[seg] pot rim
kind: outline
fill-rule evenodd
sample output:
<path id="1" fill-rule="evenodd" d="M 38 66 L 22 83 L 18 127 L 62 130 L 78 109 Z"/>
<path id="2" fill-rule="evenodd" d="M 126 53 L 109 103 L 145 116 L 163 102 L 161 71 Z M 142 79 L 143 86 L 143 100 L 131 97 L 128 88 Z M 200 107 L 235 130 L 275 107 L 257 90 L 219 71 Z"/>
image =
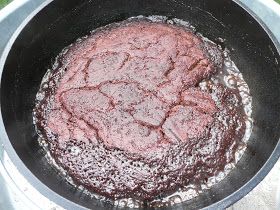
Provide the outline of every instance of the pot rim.
<path id="1" fill-rule="evenodd" d="M 17 154 L 11 143 L 7 134 L 5 128 L 2 116 L 2 111 L 0 108 L 0 134 L 3 148 L 7 153 L 12 162 L 18 170 L 35 189 L 41 194 L 47 198 L 51 201 L 62 207 L 66 209 L 72 209 L 83 210 L 87 209 L 87 208 L 72 201 L 60 195 L 51 189 L 43 183 L 30 171 Z M 279 158 L 280 156 L 280 138 L 274 150 L 268 159 L 259 171 L 246 183 L 242 187 L 223 199 L 206 207 L 202 208 L 205 210 L 209 210 L 222 209 L 226 208 L 239 200 L 247 194 L 260 183 L 272 168 Z M 3 71 L 6 59 L 7 59 L 9 52 L 18 36 L 24 28 L 31 20 L 37 14 L 50 3 L 55 0 L 46 0 L 24 19 L 20 25 L 13 34 L 9 40 L 5 47 L 2 55 L 0 59 L 0 82 L 1 80 Z M 243 9 L 259 24 L 269 37 L 277 50 L 278 54 L 280 54 L 280 44 L 276 38 L 270 30 L 262 20 L 251 10 L 245 5 L 238 0 L 231 0 Z M 1 108 L 1 101 L 0 106 Z"/>

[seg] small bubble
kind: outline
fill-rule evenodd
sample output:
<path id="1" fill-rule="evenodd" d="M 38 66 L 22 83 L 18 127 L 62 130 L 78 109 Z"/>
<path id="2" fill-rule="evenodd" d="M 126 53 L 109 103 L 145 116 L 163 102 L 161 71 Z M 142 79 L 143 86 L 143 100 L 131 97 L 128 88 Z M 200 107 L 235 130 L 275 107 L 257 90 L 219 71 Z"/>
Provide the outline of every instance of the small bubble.
<path id="1" fill-rule="evenodd" d="M 240 73 L 238 69 L 235 67 L 228 67 L 227 70 L 230 74 L 231 72 L 234 73 Z"/>
<path id="2" fill-rule="evenodd" d="M 237 81 L 235 76 L 231 75 L 225 77 L 225 81 L 227 85 L 228 86 L 232 88 L 235 88 L 237 85 Z"/>
<path id="3" fill-rule="evenodd" d="M 224 64 L 226 67 L 231 67 L 232 66 L 232 62 L 230 60 L 226 60 L 225 59 Z"/>
<path id="4" fill-rule="evenodd" d="M 171 197 L 170 196 L 169 201 L 173 204 L 177 204 L 182 202 L 182 198 L 178 195 L 175 195 Z"/>
<path id="5" fill-rule="evenodd" d="M 117 201 L 117 206 L 120 207 L 126 207 L 127 205 L 127 201 L 124 199 Z"/>
<path id="6" fill-rule="evenodd" d="M 247 116 L 251 116 L 252 112 L 252 108 L 247 106 L 245 106 L 244 109 L 244 111 Z"/>
<path id="7" fill-rule="evenodd" d="M 68 148 L 68 150 L 72 155 L 76 156 L 81 152 L 80 148 L 76 146 L 72 146 L 71 148 Z"/>

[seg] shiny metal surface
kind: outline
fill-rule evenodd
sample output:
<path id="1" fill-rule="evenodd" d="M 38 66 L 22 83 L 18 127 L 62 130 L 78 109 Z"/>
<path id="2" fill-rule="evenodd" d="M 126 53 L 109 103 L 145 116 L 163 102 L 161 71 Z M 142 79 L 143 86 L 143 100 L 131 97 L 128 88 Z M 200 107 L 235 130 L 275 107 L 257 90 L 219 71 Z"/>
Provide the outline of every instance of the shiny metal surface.
<path id="1" fill-rule="evenodd" d="M 58 210 L 63 208 L 58 206 L 39 193 L 35 188 L 31 186 L 28 182 L 18 171 L 9 158 L 3 147 L 0 139 L 0 203 L 0 210 L 21 209 L 19 210 L 35 209 Z M 280 195 L 280 159 L 268 175 L 255 189 L 242 199 L 232 206 L 228 208 L 229 210 L 240 209 L 280 209 L 279 199 Z M 0 12 L 0 56 L 8 41 L 16 29 L 29 14 L 40 5 L 47 2 L 43 0 L 15 0 L 2 10 Z M 280 43 L 280 6 L 271 0 L 241 0 L 240 2 L 246 5 L 259 16 L 274 34 Z M 277 208 L 277 195 L 279 204 Z"/>
<path id="2" fill-rule="evenodd" d="M 56 209 L 57 210 L 62 209 L 54 203 L 50 201 L 42 195 L 30 185 L 27 181 L 18 171 L 14 165 L 11 161 L 6 152 L 2 150 L 1 154 L 0 175 L 1 173 L 0 180 L 1 187 L 0 190 L 0 209 L 7 210 L 14 209 L 27 210 L 45 209 L 52 210 Z"/>
<path id="3" fill-rule="evenodd" d="M 280 210 L 280 159 L 278 161 L 270 172 L 265 178 L 258 186 L 242 199 L 229 208 L 227 210 L 248 210 L 252 209 L 261 210 Z M 270 0 L 258 0 L 254 1 L 250 0 L 241 0 L 241 2 L 248 6 L 253 12 L 259 16 L 262 20 L 269 28 L 278 40 L 280 41 L 280 5 L 274 1 Z"/>

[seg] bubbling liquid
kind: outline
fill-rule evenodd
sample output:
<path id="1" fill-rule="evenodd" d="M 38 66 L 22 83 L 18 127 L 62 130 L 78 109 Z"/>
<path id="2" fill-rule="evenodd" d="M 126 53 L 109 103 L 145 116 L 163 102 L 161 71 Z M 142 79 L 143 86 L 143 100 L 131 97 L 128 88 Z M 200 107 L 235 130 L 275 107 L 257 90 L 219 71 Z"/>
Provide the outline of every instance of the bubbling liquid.
<path id="1" fill-rule="evenodd" d="M 79 44 L 89 37 L 89 36 L 77 40 L 74 44 L 66 48 L 58 57 L 51 70 L 48 70 L 42 81 L 40 89 L 36 97 L 36 106 L 34 110 L 34 123 L 37 127 L 37 131 L 40 137 L 39 140 L 40 145 L 47 151 L 46 156 L 48 160 L 66 180 L 83 191 L 87 195 L 109 202 L 116 206 L 121 207 L 139 208 L 145 206 L 155 207 L 168 206 L 188 200 L 193 198 L 220 181 L 231 171 L 242 156 L 246 148 L 246 144 L 250 136 L 252 129 L 252 120 L 251 116 L 252 108 L 252 98 L 248 86 L 244 80 L 242 75 L 228 54 L 226 49 L 223 53 L 223 62 L 222 66 L 217 73 L 208 78 L 203 79 L 199 84 L 199 89 L 206 92 L 212 92 L 212 98 L 219 97 L 219 93 L 218 86 L 222 85 L 223 87 L 237 95 L 236 97 L 240 97 L 244 120 L 245 125 L 243 138 L 234 145 L 234 149 L 230 148 L 230 152 L 226 153 L 231 161 L 225 165 L 223 169 L 218 171 L 215 175 L 207 177 L 198 183 L 192 183 L 190 182 L 183 186 L 178 187 L 175 192 L 155 196 L 153 200 L 144 201 L 138 198 L 129 198 L 129 195 L 124 198 L 116 198 L 114 199 L 103 196 L 80 183 L 73 179 L 73 172 L 69 174 L 69 168 L 73 167 L 72 162 L 67 165 L 63 165 L 59 159 L 54 155 L 54 151 L 50 147 L 50 142 L 57 140 L 55 135 L 51 135 L 51 132 L 48 127 L 42 131 L 42 122 L 49 114 L 53 107 L 53 103 L 58 86 L 66 71 L 61 62 L 60 58 L 67 54 L 72 47 Z M 151 174 L 158 173 L 159 168 L 155 167 L 151 167 L 145 161 L 132 159 L 127 159 L 126 155 L 120 149 L 112 149 L 108 150 L 107 145 L 100 144 L 96 147 L 91 145 L 83 147 L 79 147 L 72 141 L 66 144 L 65 151 L 66 157 L 76 157 L 87 154 L 83 154 L 84 149 L 91 150 L 91 154 L 96 154 L 96 158 L 100 158 L 99 163 L 104 162 L 102 154 L 106 154 L 106 156 L 116 157 L 113 161 L 120 161 L 121 165 L 125 166 L 130 174 L 137 169 Z M 166 17 L 156 16 L 145 17 L 142 16 L 129 19 L 126 23 L 120 23 L 119 27 L 134 21 L 148 20 L 154 23 L 162 23 L 186 28 L 189 31 L 195 32 L 195 28 L 188 23 L 178 19 L 169 19 Z M 157 188 L 156 182 L 151 182 L 144 185 L 146 191 Z M 175 153 L 181 149 L 176 150 L 176 144 L 170 154 L 174 156 L 173 161 L 176 159 Z M 202 149 L 198 148 L 201 153 L 211 149 L 211 146 L 207 146 Z M 207 43 L 212 43 L 201 35 L 197 35 Z M 171 135 L 180 140 L 182 140 L 170 129 Z M 161 175 L 163 182 L 168 179 L 168 175 Z M 99 186 L 99 182 L 92 181 L 91 185 Z M 92 32 L 94 34 L 103 30 L 102 28 Z M 192 162 L 192 155 L 186 157 Z M 230 157 L 233 150 L 234 152 L 234 158 Z M 117 175 L 111 173 L 111 176 L 117 178 Z M 215 138 L 213 134 L 211 138 Z M 242 129 L 237 127 L 236 129 Z"/>

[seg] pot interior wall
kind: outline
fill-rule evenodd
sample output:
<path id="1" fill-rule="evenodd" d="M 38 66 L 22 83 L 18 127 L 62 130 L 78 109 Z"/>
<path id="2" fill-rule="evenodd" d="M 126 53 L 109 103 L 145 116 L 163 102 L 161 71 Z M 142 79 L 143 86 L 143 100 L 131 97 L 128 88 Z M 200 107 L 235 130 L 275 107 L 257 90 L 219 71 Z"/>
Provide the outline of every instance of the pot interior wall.
<path id="1" fill-rule="evenodd" d="M 246 152 L 242 159 L 228 177 L 196 198 L 172 208 L 187 206 L 188 208 L 193 209 L 204 207 L 221 200 L 236 191 L 256 174 L 267 160 L 278 142 L 280 127 L 280 74 L 279 69 L 280 57 L 268 36 L 252 17 L 232 1 L 224 0 L 209 1 L 205 0 L 161 0 L 157 1 L 149 0 L 98 0 L 90 1 L 58 0 L 52 2 L 34 17 L 26 26 L 17 38 L 10 51 L 4 67 L 1 82 L 1 109 L 5 127 L 11 143 L 18 155 L 31 172 L 46 185 L 60 195 L 74 202 L 86 207 L 98 209 L 102 207 L 111 208 L 108 204 L 102 203 L 84 194 L 67 183 L 63 177 L 59 175 L 51 165 L 46 162 L 45 153 L 40 148 L 37 142 L 37 137 L 32 120 L 32 110 L 34 106 L 35 96 L 43 76 L 54 60 L 56 56 L 63 48 L 96 28 L 113 22 L 120 21 L 132 16 L 143 15 L 162 15 L 179 18 L 190 22 L 201 33 L 213 41 L 218 42 L 219 38 L 225 39 L 224 45 L 231 51 L 231 57 L 243 74 L 251 90 L 253 98 L 253 107 L 254 129 Z"/>

